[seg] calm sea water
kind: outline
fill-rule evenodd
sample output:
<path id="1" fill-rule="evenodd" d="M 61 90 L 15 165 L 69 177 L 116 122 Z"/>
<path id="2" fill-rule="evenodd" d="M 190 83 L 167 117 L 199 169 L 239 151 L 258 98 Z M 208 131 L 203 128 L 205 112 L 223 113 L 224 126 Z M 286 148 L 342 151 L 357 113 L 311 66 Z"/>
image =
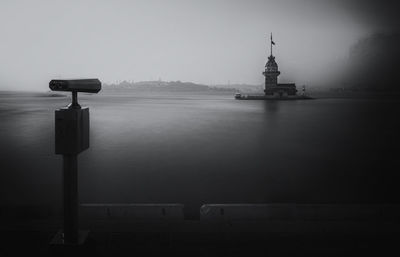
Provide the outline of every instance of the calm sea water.
<path id="1" fill-rule="evenodd" d="M 400 161 L 399 154 L 400 126 L 397 122 L 400 116 L 400 101 L 393 99 L 320 99 L 304 101 L 284 101 L 278 102 L 234 100 L 231 95 L 193 95 L 189 94 L 167 95 L 116 95 L 104 94 L 81 97 L 81 104 L 90 106 L 91 124 L 91 148 L 79 156 L 79 186 L 81 202 L 117 203 L 148 202 L 178 202 L 196 206 L 205 203 L 251 203 L 284 202 L 319 203 L 326 202 L 398 202 Z M 0 203 L 28 203 L 53 204 L 60 203 L 62 184 L 61 172 L 62 158 L 54 154 L 54 109 L 68 103 L 70 99 L 63 97 L 50 97 L 28 94 L 2 93 L 0 97 L 0 169 Z"/>

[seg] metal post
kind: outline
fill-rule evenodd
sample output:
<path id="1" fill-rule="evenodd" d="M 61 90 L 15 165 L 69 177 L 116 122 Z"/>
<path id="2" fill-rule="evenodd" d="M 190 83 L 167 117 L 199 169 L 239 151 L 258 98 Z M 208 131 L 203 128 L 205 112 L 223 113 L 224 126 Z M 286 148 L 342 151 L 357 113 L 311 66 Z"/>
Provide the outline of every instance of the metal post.
<path id="1" fill-rule="evenodd" d="M 77 154 L 64 154 L 63 157 L 63 176 L 64 210 L 64 237 L 65 243 L 70 244 L 77 244 L 79 239 L 78 212 L 78 193 Z"/>
<path id="2" fill-rule="evenodd" d="M 78 98 L 77 94 L 78 92 L 74 90 L 73 92 L 72 90 L 72 102 L 68 107 L 68 109 L 80 109 L 81 107 L 78 103 Z"/>

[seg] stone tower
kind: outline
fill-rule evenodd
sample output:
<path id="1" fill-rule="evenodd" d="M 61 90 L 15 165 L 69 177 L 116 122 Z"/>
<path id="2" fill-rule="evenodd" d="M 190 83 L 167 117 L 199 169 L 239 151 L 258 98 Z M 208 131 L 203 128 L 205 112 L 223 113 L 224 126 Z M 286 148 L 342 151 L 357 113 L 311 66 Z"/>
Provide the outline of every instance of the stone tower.
<path id="1" fill-rule="evenodd" d="M 264 70 L 263 74 L 265 77 L 265 87 L 264 91 L 266 95 L 272 94 L 272 93 L 271 89 L 277 87 L 278 85 L 278 76 L 280 75 L 280 71 L 278 70 L 278 66 L 272 53 L 272 46 L 275 45 L 275 44 L 272 38 L 272 34 L 271 32 L 270 51 L 270 56 L 268 57 L 268 61 L 265 66 L 265 72 Z"/>
<path id="2" fill-rule="evenodd" d="M 263 73 L 263 74 L 265 77 L 265 91 L 264 89 L 265 94 L 270 94 L 271 89 L 278 86 L 278 76 L 280 75 L 280 71 L 278 70 L 278 66 L 275 60 L 275 58 L 272 54 L 268 57 L 268 61 L 265 66 L 265 70 Z"/>

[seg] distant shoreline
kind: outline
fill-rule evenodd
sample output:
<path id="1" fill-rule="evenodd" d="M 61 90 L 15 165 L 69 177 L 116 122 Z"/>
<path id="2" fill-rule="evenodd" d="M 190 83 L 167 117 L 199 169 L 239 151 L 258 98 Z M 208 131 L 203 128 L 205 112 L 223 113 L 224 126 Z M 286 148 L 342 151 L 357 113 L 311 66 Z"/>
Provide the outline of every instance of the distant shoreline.
<path id="1" fill-rule="evenodd" d="M 198 90 L 194 91 L 188 90 L 167 90 L 166 88 L 157 90 L 154 89 L 144 90 L 128 88 L 123 88 L 113 89 L 105 88 L 98 94 L 104 96 L 122 93 L 139 97 L 145 95 L 169 96 L 178 95 L 211 95 L 219 96 L 223 95 L 230 96 L 234 99 L 235 90 Z M 307 95 L 316 99 L 396 99 L 400 99 L 400 92 L 338 92 L 320 91 L 314 92 L 310 90 Z M 5 97 L 9 96 L 28 97 L 69 97 L 69 92 L 62 93 L 47 91 L 49 92 L 27 91 L 22 91 L 0 90 L 0 96 Z M 254 94 L 249 92 L 248 94 Z"/>

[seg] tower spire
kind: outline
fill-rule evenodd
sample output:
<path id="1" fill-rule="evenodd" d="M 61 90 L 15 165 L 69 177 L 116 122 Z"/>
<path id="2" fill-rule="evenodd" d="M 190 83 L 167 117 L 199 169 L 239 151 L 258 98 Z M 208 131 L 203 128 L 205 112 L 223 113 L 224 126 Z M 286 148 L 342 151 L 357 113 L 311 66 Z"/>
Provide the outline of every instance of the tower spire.
<path id="1" fill-rule="evenodd" d="M 270 39 L 270 48 L 271 50 L 270 51 L 272 57 L 272 45 L 275 45 L 275 42 L 273 40 L 272 34 L 271 32 Z"/>
<path id="2" fill-rule="evenodd" d="M 272 33 L 271 31 L 270 42 L 270 54 L 272 57 L 272 46 L 273 42 L 272 37 Z"/>

